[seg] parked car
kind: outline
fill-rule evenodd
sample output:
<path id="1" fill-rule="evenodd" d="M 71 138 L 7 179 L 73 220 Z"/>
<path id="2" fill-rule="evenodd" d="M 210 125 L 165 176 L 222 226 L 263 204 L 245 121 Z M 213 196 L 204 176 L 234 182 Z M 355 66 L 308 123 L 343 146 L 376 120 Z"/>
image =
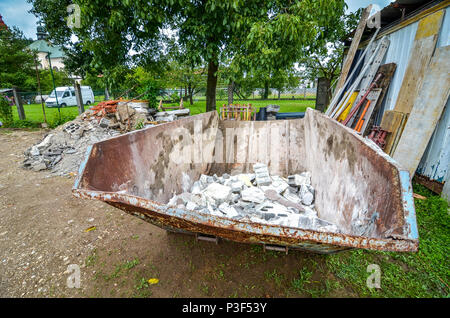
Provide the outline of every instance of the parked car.
<path id="1" fill-rule="evenodd" d="M 74 87 L 58 87 L 52 91 L 48 98 L 44 101 L 47 107 L 58 107 L 58 103 L 60 107 L 71 106 L 76 106 L 77 104 Z M 82 100 L 83 104 L 88 105 L 94 102 L 94 95 L 92 90 L 90 86 L 81 86 L 81 90 Z"/>

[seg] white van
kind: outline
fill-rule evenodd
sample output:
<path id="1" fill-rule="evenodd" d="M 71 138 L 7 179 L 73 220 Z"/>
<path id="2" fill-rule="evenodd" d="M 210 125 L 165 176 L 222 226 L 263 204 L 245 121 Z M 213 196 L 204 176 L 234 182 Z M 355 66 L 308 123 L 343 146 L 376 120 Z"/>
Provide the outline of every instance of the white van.
<path id="1" fill-rule="evenodd" d="M 54 89 L 49 96 L 45 101 L 46 107 L 58 107 L 58 103 L 60 107 L 71 106 L 76 106 L 77 104 L 74 87 L 56 87 L 56 95 Z M 92 90 L 90 86 L 81 86 L 81 90 L 82 100 L 83 104 L 88 105 L 94 102 L 94 95 Z"/>

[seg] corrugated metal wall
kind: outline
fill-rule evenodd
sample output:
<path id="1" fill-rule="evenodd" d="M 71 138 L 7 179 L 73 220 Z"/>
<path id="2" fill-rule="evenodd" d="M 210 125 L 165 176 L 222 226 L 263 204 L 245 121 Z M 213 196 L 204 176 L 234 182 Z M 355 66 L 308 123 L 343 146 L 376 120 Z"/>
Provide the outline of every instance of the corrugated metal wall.
<path id="1" fill-rule="evenodd" d="M 450 171 L 450 102 L 447 102 L 444 112 L 437 126 L 419 166 L 417 172 L 434 180 L 441 182 L 448 182 L 444 190 L 448 192 L 449 187 Z M 386 36 L 390 41 L 390 45 L 382 63 L 397 63 L 397 68 L 382 106 L 382 110 L 391 110 L 394 108 L 408 63 L 416 32 L 418 25 L 418 21 Z M 450 7 L 446 7 L 445 14 L 438 40 L 437 47 L 450 45 Z M 377 120 L 378 125 L 381 121 L 381 113 Z M 448 193 L 446 197 L 450 197 L 450 193 Z"/>

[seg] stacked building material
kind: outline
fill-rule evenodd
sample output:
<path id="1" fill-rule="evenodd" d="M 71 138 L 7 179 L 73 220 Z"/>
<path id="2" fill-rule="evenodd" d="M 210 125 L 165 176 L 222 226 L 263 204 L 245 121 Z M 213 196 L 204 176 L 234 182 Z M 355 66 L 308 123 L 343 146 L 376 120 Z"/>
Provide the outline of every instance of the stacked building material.
<path id="1" fill-rule="evenodd" d="M 311 175 L 308 171 L 285 178 L 276 175 L 270 176 L 266 164 L 258 163 L 253 166 L 255 173 L 233 175 L 225 174 L 220 177 L 216 175 L 211 176 L 201 175 L 200 179 L 194 182 L 189 192 L 185 192 L 174 196 L 170 199 L 168 205 L 217 216 L 252 222 L 261 223 L 322 231 L 341 232 L 336 225 L 319 218 L 314 208 L 314 199 L 315 191 L 311 184 Z"/>

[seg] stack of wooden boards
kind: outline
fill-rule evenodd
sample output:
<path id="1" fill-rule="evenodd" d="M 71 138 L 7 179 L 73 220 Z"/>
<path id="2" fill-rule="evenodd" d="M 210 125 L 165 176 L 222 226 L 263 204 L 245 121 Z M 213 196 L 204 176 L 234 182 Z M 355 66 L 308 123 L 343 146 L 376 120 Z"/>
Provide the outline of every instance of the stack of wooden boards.
<path id="1" fill-rule="evenodd" d="M 447 102 L 449 96 L 450 80 L 450 46 L 435 48 L 444 15 L 444 10 L 440 10 L 422 18 L 419 22 L 406 70 L 395 106 L 392 110 L 385 110 L 381 123 L 381 129 L 388 132 L 386 137 L 384 151 L 409 170 L 411 175 L 414 174 Z M 395 63 L 379 65 L 386 53 L 389 43 L 386 37 L 379 39 L 378 44 L 375 48 L 373 42 L 378 32 L 376 32 L 364 53 L 371 58 L 366 58 L 360 74 L 350 86 L 348 84 L 353 74 L 348 76 L 349 68 L 348 64 L 352 64 L 355 53 L 351 48 L 359 45 L 360 37 L 357 30 L 347 57 L 332 101 L 327 111 L 328 115 L 365 136 L 370 133 L 375 113 L 380 111 L 381 104 L 394 74 L 396 67 Z M 358 28 L 365 28 L 364 14 Z M 343 91 L 344 87 L 350 87 L 347 91 Z M 376 80 L 381 75 L 381 79 Z"/>
<path id="2" fill-rule="evenodd" d="M 348 127 L 352 128 L 360 134 L 364 136 L 369 134 L 376 114 L 378 113 L 396 68 L 396 64 L 393 63 L 381 65 L 390 44 L 388 38 L 383 38 L 376 45 L 374 42 L 379 30 L 375 32 L 370 43 L 354 67 L 352 74 L 348 75 L 352 63 L 363 31 L 366 26 L 367 19 L 370 12 L 371 5 L 363 11 L 362 18 L 355 33 L 355 35 L 343 66 L 343 70 L 337 84 L 334 96 L 327 111 L 328 115 Z M 355 72 L 358 67 L 364 60 L 364 63 L 359 74 L 354 78 Z"/>

